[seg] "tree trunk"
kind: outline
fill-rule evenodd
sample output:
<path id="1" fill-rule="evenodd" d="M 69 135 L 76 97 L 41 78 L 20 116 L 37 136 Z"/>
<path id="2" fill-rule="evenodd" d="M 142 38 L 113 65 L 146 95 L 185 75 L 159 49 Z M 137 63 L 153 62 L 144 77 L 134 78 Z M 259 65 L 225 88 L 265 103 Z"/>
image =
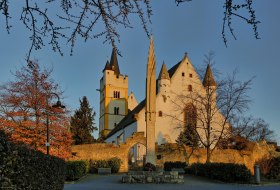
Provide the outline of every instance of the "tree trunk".
<path id="1" fill-rule="evenodd" d="M 208 147 L 206 147 L 206 153 L 207 151 L 206 156 L 206 163 L 210 163 L 211 161 L 211 153 L 210 146 Z"/>

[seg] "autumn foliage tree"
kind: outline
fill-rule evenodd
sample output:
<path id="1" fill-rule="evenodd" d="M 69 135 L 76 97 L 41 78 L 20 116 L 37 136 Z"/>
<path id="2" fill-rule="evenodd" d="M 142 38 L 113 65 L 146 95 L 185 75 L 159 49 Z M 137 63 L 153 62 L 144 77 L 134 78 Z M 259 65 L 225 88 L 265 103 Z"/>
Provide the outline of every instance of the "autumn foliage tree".
<path id="1" fill-rule="evenodd" d="M 11 140 L 17 143 L 23 143 L 36 150 L 46 153 L 46 136 L 47 132 L 46 124 L 47 120 L 46 119 L 48 113 L 49 119 L 50 150 L 50 154 L 63 158 L 66 158 L 70 156 L 71 135 L 69 131 L 69 119 L 64 109 L 54 108 L 51 106 L 57 99 L 51 94 L 55 93 L 62 96 L 62 93 L 59 89 L 59 85 L 55 83 L 51 77 L 52 70 L 45 69 L 41 69 L 39 65 L 35 60 L 15 72 L 14 75 L 15 79 L 0 86 L 0 128 L 11 136 Z"/>

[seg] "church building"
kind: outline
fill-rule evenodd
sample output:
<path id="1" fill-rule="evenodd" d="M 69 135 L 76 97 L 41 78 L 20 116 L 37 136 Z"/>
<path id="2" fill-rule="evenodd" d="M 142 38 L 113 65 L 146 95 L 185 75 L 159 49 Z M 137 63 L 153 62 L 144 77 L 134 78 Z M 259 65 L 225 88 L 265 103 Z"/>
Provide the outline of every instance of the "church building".
<path id="1" fill-rule="evenodd" d="M 184 95 L 188 95 L 194 92 L 200 92 L 203 96 L 206 92 L 206 86 L 215 89 L 216 83 L 209 65 L 206 69 L 203 81 L 200 78 L 189 58 L 186 53 L 181 60 L 171 68 L 167 70 L 165 63 L 161 64 L 161 69 L 157 80 L 156 89 L 156 111 L 155 134 L 155 142 L 158 144 L 175 143 L 180 133 L 186 125 L 187 116 L 189 111 L 191 111 L 186 108 L 195 109 L 195 105 L 182 104 L 183 101 L 178 98 Z M 138 104 L 133 93 L 128 94 L 128 76 L 121 74 L 118 63 L 116 51 L 113 49 L 110 62 L 107 62 L 103 71 L 103 76 L 100 81 L 100 107 L 99 130 L 99 135 L 105 138 L 105 141 L 109 143 L 115 143 L 117 144 L 123 142 L 135 132 L 146 132 L 146 124 L 145 119 L 146 115 L 145 106 L 146 102 L 145 99 Z M 224 116 L 219 113 L 215 119 L 219 119 Z M 153 46 L 152 42 L 149 46 Z M 149 48 L 153 51 L 153 47 Z"/>

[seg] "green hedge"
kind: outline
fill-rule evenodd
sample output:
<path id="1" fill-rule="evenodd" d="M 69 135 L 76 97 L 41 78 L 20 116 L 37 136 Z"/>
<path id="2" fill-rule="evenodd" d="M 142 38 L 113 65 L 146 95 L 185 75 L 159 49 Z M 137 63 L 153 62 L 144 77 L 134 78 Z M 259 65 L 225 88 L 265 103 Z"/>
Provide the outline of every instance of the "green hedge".
<path id="1" fill-rule="evenodd" d="M 196 175 L 208 177 L 208 178 L 220 180 L 226 182 L 240 182 L 245 183 L 250 181 L 251 176 L 250 172 L 246 167 L 245 165 L 236 164 L 228 163 L 206 163 L 204 164 L 198 163 L 194 164 L 192 164 L 190 168 L 191 173 Z"/>
<path id="2" fill-rule="evenodd" d="M 268 178 L 271 179 L 276 179 L 280 180 L 280 157 L 274 157 L 276 158 L 272 158 L 271 161 L 271 167 L 267 175 Z"/>
<path id="3" fill-rule="evenodd" d="M 98 168 L 111 168 L 111 172 L 114 173 L 118 173 L 120 168 L 121 162 L 122 161 L 118 158 L 116 157 L 112 157 L 114 158 L 111 158 L 107 160 L 91 160 L 89 161 L 90 163 L 89 169 L 90 167 L 89 172 L 92 173 L 96 173 L 98 172 Z"/>
<path id="4" fill-rule="evenodd" d="M 143 166 L 143 170 L 146 171 L 156 171 L 156 166 L 153 164 L 149 162 L 147 163 Z"/>
<path id="5" fill-rule="evenodd" d="M 171 171 L 173 167 L 174 168 L 180 168 L 184 169 L 187 165 L 186 162 L 183 162 L 177 161 L 175 162 L 165 162 L 164 165 L 164 170 L 167 171 Z"/>
<path id="6" fill-rule="evenodd" d="M 9 142 L 7 137 L 3 131 L 0 131 L 0 189 L 4 189 L 31 190 L 36 189 L 45 190 L 62 190 L 64 185 L 65 173 L 65 163 L 62 159 L 52 156 L 45 155 L 41 152 L 32 150 L 27 147 L 23 145 L 16 145 Z"/>
<path id="7" fill-rule="evenodd" d="M 87 173 L 87 165 L 86 161 L 69 161 L 67 162 L 66 163 L 66 180 L 68 180 L 73 181 L 79 179 Z"/>

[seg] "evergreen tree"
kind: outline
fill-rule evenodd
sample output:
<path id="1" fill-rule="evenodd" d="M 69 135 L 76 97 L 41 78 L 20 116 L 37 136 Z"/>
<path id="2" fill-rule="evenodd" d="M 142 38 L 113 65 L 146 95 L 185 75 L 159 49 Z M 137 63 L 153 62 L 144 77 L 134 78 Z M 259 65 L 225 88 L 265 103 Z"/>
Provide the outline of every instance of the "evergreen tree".
<path id="1" fill-rule="evenodd" d="M 77 111 L 76 109 L 74 116 L 71 117 L 71 131 L 74 142 L 75 145 L 82 144 L 89 144 L 94 142 L 95 140 L 91 133 L 98 129 L 95 126 L 94 120 L 95 112 L 93 112 L 93 110 L 90 106 L 86 96 L 84 96 L 80 102 L 80 107 Z"/>
<path id="2" fill-rule="evenodd" d="M 183 144 L 190 147 L 194 148 L 198 147 L 199 143 L 199 138 L 197 132 L 194 130 L 196 130 L 194 126 L 190 125 L 186 127 L 179 135 L 176 141 L 179 145 L 183 145 Z"/>

